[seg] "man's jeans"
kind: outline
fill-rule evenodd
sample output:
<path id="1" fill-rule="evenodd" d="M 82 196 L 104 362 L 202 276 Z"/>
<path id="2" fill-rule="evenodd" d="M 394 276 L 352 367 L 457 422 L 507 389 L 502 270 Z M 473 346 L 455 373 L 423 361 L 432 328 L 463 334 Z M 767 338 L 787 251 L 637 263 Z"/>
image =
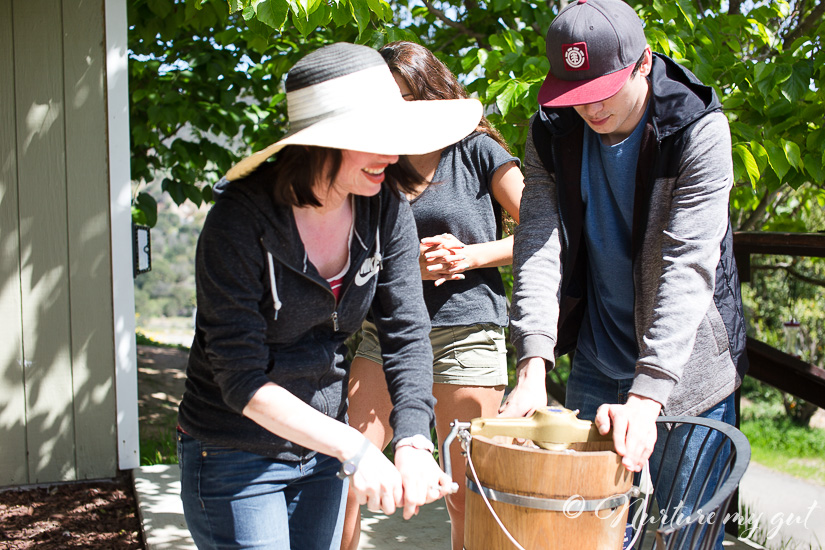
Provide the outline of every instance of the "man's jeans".
<path id="1" fill-rule="evenodd" d="M 662 425 L 657 423 L 657 441 L 654 451 L 649 460 L 651 467 L 651 477 L 661 493 L 668 491 L 675 476 L 676 482 L 673 493 L 677 497 L 675 502 L 662 502 L 663 495 L 657 495 L 657 501 L 662 512 L 669 515 L 662 519 L 683 521 L 692 513 L 705 478 L 709 480 L 703 501 L 707 501 L 718 481 L 730 453 L 729 444 L 725 446 L 713 462 L 714 451 L 725 437 L 717 434 L 711 436 L 705 446 L 701 461 L 696 468 L 690 494 L 683 498 L 684 490 L 707 433 L 707 428 L 696 427 L 688 444 L 678 473 L 676 468 L 683 453 L 682 443 L 687 437 L 689 429 L 677 429 L 671 437 L 682 441 L 671 441 L 668 456 L 662 456 L 669 431 Z M 593 421 L 598 407 L 605 403 L 626 403 L 633 379 L 612 379 L 604 374 L 582 353 L 576 353 L 566 388 L 566 408 L 579 411 L 579 418 Z M 735 425 L 735 410 L 734 395 L 732 394 L 698 416 L 718 420 Z M 722 528 L 716 548 L 721 549 L 724 533 Z M 663 465 L 660 473 L 658 465 Z M 663 478 L 657 482 L 659 474 Z"/>
<path id="2" fill-rule="evenodd" d="M 207 444 L 178 431 L 178 454 L 181 471 L 181 494 L 186 522 L 194 541 L 200 550 L 245 548 L 275 550 L 336 550 L 340 548 L 347 489 L 345 482 L 335 477 L 341 463 L 335 458 L 319 454 L 303 462 L 278 461 L 255 454 Z"/>

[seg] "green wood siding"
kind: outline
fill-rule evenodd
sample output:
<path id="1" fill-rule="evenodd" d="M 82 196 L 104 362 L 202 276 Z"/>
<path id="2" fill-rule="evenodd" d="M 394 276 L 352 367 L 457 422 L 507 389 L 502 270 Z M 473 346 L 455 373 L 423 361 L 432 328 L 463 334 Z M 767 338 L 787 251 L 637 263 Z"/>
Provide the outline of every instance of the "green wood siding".
<path id="1" fill-rule="evenodd" d="M 0 446 L 0 485 L 20 484 L 27 482 L 24 382 L 22 356 L 22 317 L 18 217 L 17 151 L 15 125 L 14 81 L 9 78 L 0 78 L 0 164 L 0 323 L 2 330 L 0 342 L 0 436 L 3 442 Z M 0 0 L 0 75 L 13 75 L 13 64 L 11 0 Z"/>
<path id="2" fill-rule="evenodd" d="M 0 66 L 3 75 L 12 75 L 12 88 L 0 82 L 0 127 L 16 129 L 13 135 L 0 137 L 0 153 L 3 157 L 0 185 L 0 222 L 3 266 L 0 272 L 0 312 L 17 311 L 14 317 L 3 315 L 4 330 L 8 323 L 22 338 L 2 339 L 0 353 L 0 412 L 0 486 L 114 476 L 117 466 L 114 341 L 110 246 L 110 234 L 103 0 L 0 0 Z M 19 305 L 7 298 L 5 289 L 16 285 Z"/>
<path id="3" fill-rule="evenodd" d="M 109 216 L 107 124 L 104 65 L 104 21 L 103 0 L 63 0 L 64 66 L 66 118 L 66 149 L 71 335 L 77 477 L 83 479 L 105 477 L 117 470 L 114 353 Z"/>

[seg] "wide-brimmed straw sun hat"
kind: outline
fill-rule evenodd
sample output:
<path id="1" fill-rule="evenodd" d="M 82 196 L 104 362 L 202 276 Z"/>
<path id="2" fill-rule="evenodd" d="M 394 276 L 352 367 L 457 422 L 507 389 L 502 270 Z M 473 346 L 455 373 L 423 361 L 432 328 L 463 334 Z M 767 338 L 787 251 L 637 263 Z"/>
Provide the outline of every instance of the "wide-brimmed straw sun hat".
<path id="1" fill-rule="evenodd" d="M 236 164 L 225 176 L 230 180 L 237 180 L 248 175 L 267 159 L 288 145 L 306 145 L 390 155 L 412 155 L 428 153 L 455 143 L 465 137 L 476 128 L 482 114 L 482 107 L 479 101 L 472 99 L 405 101 L 386 63 L 378 52 L 369 47 L 346 43 L 336 43 L 319 49 L 303 57 L 288 73 L 286 84 L 289 131 L 282 139 Z"/>

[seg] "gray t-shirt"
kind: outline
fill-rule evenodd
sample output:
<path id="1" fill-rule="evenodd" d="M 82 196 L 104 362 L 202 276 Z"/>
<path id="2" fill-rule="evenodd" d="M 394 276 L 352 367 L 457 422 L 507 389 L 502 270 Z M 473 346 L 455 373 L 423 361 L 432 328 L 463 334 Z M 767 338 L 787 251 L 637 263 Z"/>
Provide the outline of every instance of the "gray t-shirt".
<path id="1" fill-rule="evenodd" d="M 431 184 L 419 195 L 410 202 L 420 239 L 444 233 L 450 233 L 467 245 L 493 241 L 501 238 L 501 208 L 492 196 L 491 185 L 493 175 L 505 163 L 519 160 L 511 155 L 492 138 L 482 133 L 474 133 L 443 152 Z M 462 326 L 480 323 L 490 323 L 505 327 L 508 323 L 504 288 L 498 269 L 493 267 L 465 271 L 465 280 L 450 280 L 436 288 L 433 281 L 424 281 L 424 296 L 433 326 Z"/>

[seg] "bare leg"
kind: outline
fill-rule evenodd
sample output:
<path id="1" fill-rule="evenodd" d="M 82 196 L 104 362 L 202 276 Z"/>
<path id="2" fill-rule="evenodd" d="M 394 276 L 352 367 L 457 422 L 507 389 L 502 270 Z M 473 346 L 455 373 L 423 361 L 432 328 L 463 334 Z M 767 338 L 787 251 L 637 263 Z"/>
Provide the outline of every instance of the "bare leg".
<path id="1" fill-rule="evenodd" d="M 485 387 L 435 383 L 433 387 L 433 393 L 437 400 L 435 409 L 436 419 L 436 428 L 439 442 L 443 442 L 451 429 L 450 424 L 453 420 L 467 421 L 479 417 L 496 417 L 504 394 L 504 386 Z M 459 487 L 458 493 L 446 496 L 447 507 L 451 520 L 452 550 L 462 550 L 464 537 L 465 491 L 465 477 L 466 461 L 458 444 L 453 444 L 449 450 L 452 468 L 452 477 Z"/>
<path id="2" fill-rule="evenodd" d="M 392 430 L 389 425 L 389 417 L 392 407 L 383 370 L 381 365 L 362 357 L 356 357 L 352 362 L 349 383 L 349 423 L 363 434 L 376 446 L 382 449 L 392 440 Z M 360 508 L 351 491 L 348 496 L 341 550 L 357 550 L 360 537 L 360 525 L 361 519 Z"/>

